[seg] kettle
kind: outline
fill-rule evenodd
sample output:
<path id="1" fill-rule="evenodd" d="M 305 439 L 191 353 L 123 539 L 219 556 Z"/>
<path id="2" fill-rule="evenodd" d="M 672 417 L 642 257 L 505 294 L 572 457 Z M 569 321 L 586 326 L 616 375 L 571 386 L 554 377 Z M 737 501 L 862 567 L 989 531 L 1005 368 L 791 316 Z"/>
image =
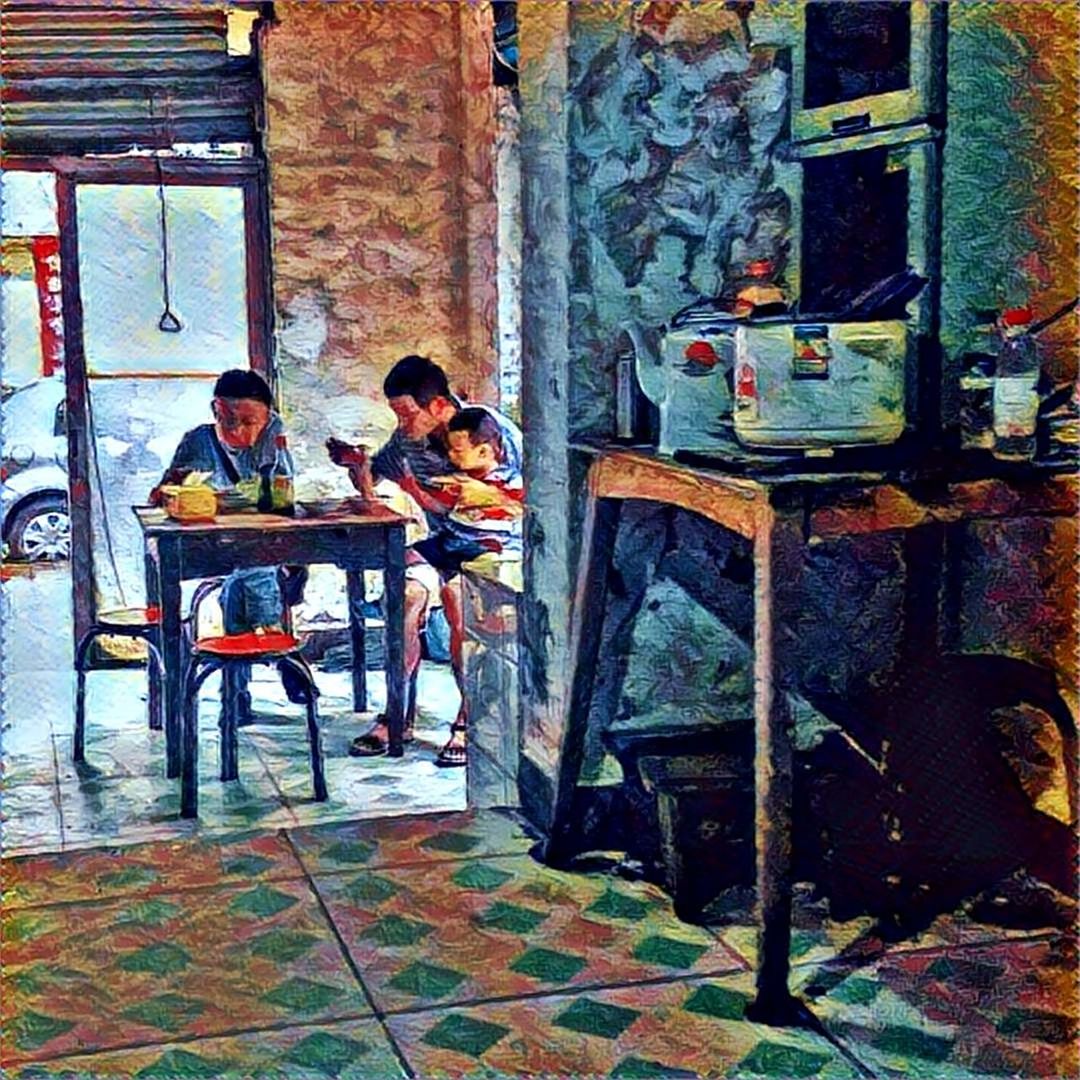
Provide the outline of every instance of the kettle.
<path id="1" fill-rule="evenodd" d="M 688 315 L 662 332 L 658 346 L 653 343 L 652 335 L 637 323 L 629 322 L 623 325 L 624 338 L 629 344 L 621 362 L 632 366 L 636 380 L 646 398 L 656 406 L 659 415 L 658 448 L 661 454 L 671 455 L 679 451 L 704 452 L 719 451 L 732 446 L 732 400 L 731 381 L 734 362 L 733 323 L 718 318 L 714 310 L 697 320 Z M 621 436 L 631 395 L 623 389 L 624 377 L 620 382 L 619 423 Z"/>

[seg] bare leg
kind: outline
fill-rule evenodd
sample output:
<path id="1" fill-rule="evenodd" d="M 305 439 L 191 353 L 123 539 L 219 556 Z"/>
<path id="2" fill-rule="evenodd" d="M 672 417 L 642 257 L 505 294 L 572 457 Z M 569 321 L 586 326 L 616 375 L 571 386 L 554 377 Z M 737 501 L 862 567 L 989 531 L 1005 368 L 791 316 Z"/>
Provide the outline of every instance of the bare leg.
<path id="1" fill-rule="evenodd" d="M 464 632 L 463 601 L 460 574 L 447 582 L 440 591 L 450 631 L 450 646 L 452 670 L 461 696 L 457 717 L 451 728 L 450 738 L 440 753 L 440 764 L 463 764 L 466 744 L 467 706 L 464 689 L 463 648 Z"/>
<path id="2" fill-rule="evenodd" d="M 406 578 L 405 587 L 404 642 L 405 680 L 407 687 L 411 686 L 421 661 L 420 631 L 430 600 L 428 590 L 421 582 Z M 380 718 L 361 739 L 372 746 L 379 744 L 388 745 L 389 731 L 384 719 Z M 412 738 L 412 720 L 415 713 L 414 702 L 409 702 L 406 711 L 406 724 L 404 734 L 406 739 Z"/>

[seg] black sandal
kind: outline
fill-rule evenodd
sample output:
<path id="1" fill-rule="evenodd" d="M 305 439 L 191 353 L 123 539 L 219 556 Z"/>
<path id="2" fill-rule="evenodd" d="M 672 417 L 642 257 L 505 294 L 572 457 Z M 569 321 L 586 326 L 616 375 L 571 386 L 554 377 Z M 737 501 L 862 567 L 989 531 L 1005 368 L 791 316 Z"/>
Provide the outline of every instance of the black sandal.
<path id="1" fill-rule="evenodd" d="M 388 742 L 373 730 L 357 737 L 351 742 L 348 752 L 349 756 L 360 757 L 372 757 L 385 755 L 388 751 Z M 402 743 L 408 743 L 414 741 L 415 736 L 411 726 L 403 732 Z M 379 714 L 376 718 L 375 727 L 382 726 L 388 726 L 385 714 Z"/>

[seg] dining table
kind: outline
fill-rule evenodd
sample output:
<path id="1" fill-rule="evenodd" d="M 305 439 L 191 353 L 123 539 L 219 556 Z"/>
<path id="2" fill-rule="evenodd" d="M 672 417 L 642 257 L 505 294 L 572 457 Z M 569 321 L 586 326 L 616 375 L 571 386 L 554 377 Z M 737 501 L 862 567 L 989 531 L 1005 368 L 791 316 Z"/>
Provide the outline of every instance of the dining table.
<path id="1" fill-rule="evenodd" d="M 206 520 L 176 520 L 159 507 L 133 506 L 144 540 L 147 605 L 160 609 L 160 650 L 163 663 L 162 695 L 166 744 L 166 775 L 172 779 L 181 776 L 183 689 L 189 649 L 183 630 L 181 582 L 226 575 L 236 570 L 268 566 L 330 564 L 343 569 L 346 578 L 352 651 L 353 710 L 361 713 L 367 709 L 364 572 L 372 569 L 384 574 L 384 612 L 386 643 L 386 711 L 389 757 L 402 756 L 405 707 L 404 649 L 405 527 L 408 519 L 381 503 L 351 498 L 297 506 L 293 515 L 247 511 L 221 512 Z"/>

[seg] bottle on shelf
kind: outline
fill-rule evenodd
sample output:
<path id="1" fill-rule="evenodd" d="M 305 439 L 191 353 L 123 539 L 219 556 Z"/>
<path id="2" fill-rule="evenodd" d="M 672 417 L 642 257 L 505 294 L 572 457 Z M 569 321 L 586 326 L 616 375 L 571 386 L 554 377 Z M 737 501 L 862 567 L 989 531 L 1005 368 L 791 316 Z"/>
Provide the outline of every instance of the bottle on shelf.
<path id="1" fill-rule="evenodd" d="M 1005 460 L 1030 460 L 1035 456 L 1036 424 L 1039 402 L 1037 387 L 1039 372 L 1039 358 L 1032 326 L 1033 314 L 1028 307 L 1006 310 L 1000 318 L 998 327 L 999 341 L 996 377 L 993 389 L 993 428 L 995 457 Z"/>

